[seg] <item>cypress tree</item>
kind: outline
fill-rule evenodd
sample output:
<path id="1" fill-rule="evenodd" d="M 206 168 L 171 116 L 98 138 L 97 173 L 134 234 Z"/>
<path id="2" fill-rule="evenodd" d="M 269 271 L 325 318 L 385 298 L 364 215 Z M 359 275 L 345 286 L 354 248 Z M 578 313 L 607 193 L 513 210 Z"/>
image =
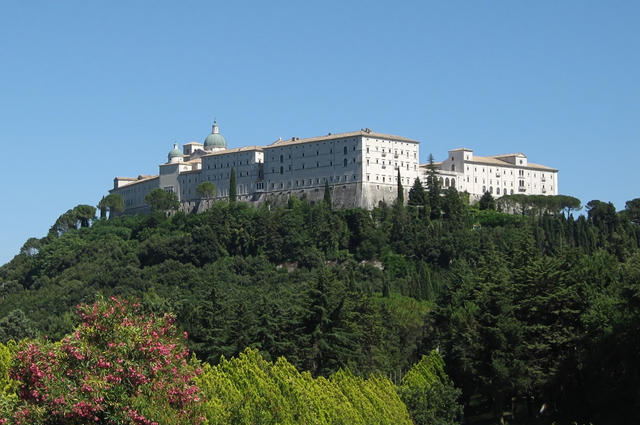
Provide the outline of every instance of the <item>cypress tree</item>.
<path id="1" fill-rule="evenodd" d="M 397 173 L 397 204 L 399 205 L 403 205 L 404 203 L 404 192 L 401 180 L 400 168 L 398 166 Z"/>
<path id="2" fill-rule="evenodd" d="M 324 203 L 329 207 L 333 206 L 332 205 L 331 193 L 330 188 L 328 182 L 329 181 L 325 179 L 324 197 L 323 198 Z"/>
<path id="3" fill-rule="evenodd" d="M 429 156 L 429 160 L 427 176 L 427 188 L 428 192 L 427 197 L 430 208 L 431 219 L 439 219 L 441 215 L 440 183 L 437 174 L 433 156 L 431 153 Z"/>
<path id="4" fill-rule="evenodd" d="M 235 167 L 232 167 L 230 177 L 229 198 L 229 202 L 235 202 L 237 197 L 237 187 L 236 180 Z"/>

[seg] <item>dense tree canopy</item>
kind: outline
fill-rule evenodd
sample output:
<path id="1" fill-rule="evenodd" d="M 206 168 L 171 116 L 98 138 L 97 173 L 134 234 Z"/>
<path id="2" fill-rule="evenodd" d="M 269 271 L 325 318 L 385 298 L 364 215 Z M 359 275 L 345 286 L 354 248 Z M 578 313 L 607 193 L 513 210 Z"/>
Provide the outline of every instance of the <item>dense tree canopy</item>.
<path id="1" fill-rule="evenodd" d="M 628 423 L 640 416 L 640 300 L 640 226 L 635 219 L 637 203 L 633 199 L 621 213 L 608 203 L 596 200 L 586 203 L 587 216 L 572 216 L 581 203 L 571 197 L 498 197 L 496 210 L 481 210 L 467 203 L 464 194 L 434 184 L 429 188 L 439 192 L 436 203 L 414 183 L 409 195 L 409 206 L 380 207 L 371 211 L 355 209 L 333 211 L 322 202 L 314 205 L 292 197 L 285 208 L 250 207 L 242 203 L 213 202 L 209 211 L 199 214 L 117 216 L 109 220 L 82 220 L 72 212 L 60 218 L 45 238 L 28 240 L 18 256 L 0 268 L 0 319 L 10 333 L 3 341 L 47 335 L 52 340 L 61 339 L 79 325 L 72 310 L 77 303 L 91 302 L 98 291 L 108 296 L 137 296 L 144 312 L 175 312 L 178 326 L 190 334 L 187 343 L 200 359 L 214 366 L 243 352 L 248 347 L 257 350 L 265 362 L 276 362 L 281 355 L 297 369 L 325 379 L 347 368 L 356 376 L 385 375 L 398 385 L 409 368 L 438 346 L 453 384 L 461 389 L 465 420 L 505 414 L 532 421 L 544 402 L 556 423 Z"/>

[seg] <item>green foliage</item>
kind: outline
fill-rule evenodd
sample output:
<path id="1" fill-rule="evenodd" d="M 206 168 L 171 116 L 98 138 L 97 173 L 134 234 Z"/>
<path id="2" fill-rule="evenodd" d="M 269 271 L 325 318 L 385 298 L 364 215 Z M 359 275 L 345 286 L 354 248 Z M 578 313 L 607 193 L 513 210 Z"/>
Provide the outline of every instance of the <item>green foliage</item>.
<path id="1" fill-rule="evenodd" d="M 52 340 L 61 339 L 79 325 L 72 307 L 101 294 L 138 297 L 145 312 L 175 311 L 179 327 L 189 332 L 188 345 L 201 360 L 214 364 L 252 347 L 268 362 L 282 357 L 319 383 L 346 367 L 359 377 L 380 373 L 397 381 L 424 354 L 439 346 L 447 361 L 446 371 L 461 391 L 466 417 L 473 421 L 492 415 L 496 421 L 510 409 L 523 421 L 544 402 L 555 407 L 552 414 L 557 422 L 631 423 L 638 416 L 639 306 L 638 284 L 640 228 L 633 220 L 635 202 L 618 214 L 607 202 L 590 202 L 587 216 L 572 217 L 580 201 L 566 197 L 504 196 L 497 201 L 500 211 L 471 208 L 455 190 L 438 191 L 438 213 L 431 215 L 430 197 L 421 208 L 418 181 L 410 193 L 409 208 L 383 206 L 370 211 L 360 209 L 336 210 L 291 197 L 286 208 L 252 208 L 243 203 L 212 202 L 209 210 L 200 214 L 117 216 L 81 225 L 76 209 L 62 215 L 47 238 L 27 240 L 17 257 L 0 268 L 0 319 L 13 339 L 45 334 Z"/>
<path id="2" fill-rule="evenodd" d="M 90 227 L 95 217 L 96 210 L 94 207 L 87 205 L 78 205 L 61 215 L 56 221 L 49 232 L 49 236 L 59 236 L 71 230 L 75 230 L 82 227 Z"/>
<path id="3" fill-rule="evenodd" d="M 546 213 L 556 215 L 562 212 L 568 217 L 574 211 L 581 209 L 581 202 L 577 198 L 565 195 L 536 195 L 514 194 L 512 195 L 504 195 L 496 201 L 497 207 L 503 211 L 520 213 L 522 215 L 530 214 L 540 216 Z"/>
<path id="4" fill-rule="evenodd" d="M 397 171 L 397 194 L 396 203 L 399 205 L 404 205 L 404 191 L 401 178 L 400 168 L 398 166 Z"/>
<path id="5" fill-rule="evenodd" d="M 640 198 L 635 198 L 635 199 L 627 201 L 625 205 L 625 210 L 628 216 L 629 220 L 635 224 L 640 224 Z"/>
<path id="6" fill-rule="evenodd" d="M 237 189 L 236 176 L 235 167 L 232 167 L 230 174 L 229 187 L 229 202 L 233 203 L 236 202 L 237 196 Z"/>
<path id="7" fill-rule="evenodd" d="M 6 343 L 11 340 L 15 341 L 19 341 L 26 338 L 31 338 L 35 336 L 35 330 L 32 323 L 22 310 L 17 309 L 10 312 L 4 317 L 0 318 L 0 343 Z"/>
<path id="8" fill-rule="evenodd" d="M 109 217 L 113 217 L 116 214 L 124 210 L 124 200 L 121 195 L 116 193 L 112 193 L 101 199 L 97 206 L 100 211 L 100 218 L 105 220 L 108 211 Z"/>
<path id="9" fill-rule="evenodd" d="M 409 192 L 409 196 L 408 205 L 413 206 L 425 206 L 427 203 L 426 193 L 421 182 L 419 178 L 416 178 Z"/>
<path id="10" fill-rule="evenodd" d="M 329 185 L 328 180 L 325 179 L 325 185 L 324 190 L 323 201 L 327 206 L 331 208 L 332 206 L 331 191 Z"/>
<path id="11" fill-rule="evenodd" d="M 161 211 L 177 210 L 179 207 L 179 202 L 176 194 L 172 192 L 169 192 L 159 188 L 155 188 L 149 193 L 145 197 L 145 203 L 149 205 L 152 210 Z"/>
<path id="12" fill-rule="evenodd" d="M 10 378 L 9 373 L 16 350 L 16 344 L 11 340 L 7 345 L 0 344 L 0 423 L 4 423 L 3 418 L 9 417 L 14 410 L 17 402 L 17 397 L 16 393 L 18 382 Z"/>
<path id="13" fill-rule="evenodd" d="M 496 204 L 495 200 L 491 194 L 487 191 L 486 191 L 480 199 L 478 203 L 478 208 L 481 210 L 495 210 L 496 208 Z"/>
<path id="14" fill-rule="evenodd" d="M 216 188 L 214 184 L 208 181 L 205 181 L 201 183 L 196 187 L 196 191 L 202 198 L 207 199 L 211 198 L 211 197 L 215 196 L 216 192 Z"/>
<path id="15" fill-rule="evenodd" d="M 264 360 L 256 350 L 245 350 L 236 358 L 228 360 L 223 358 L 217 366 L 205 365 L 197 381 L 206 398 L 205 415 L 209 424 L 319 424 L 412 424 L 406 408 L 399 398 L 391 382 L 381 377 L 365 379 L 356 376 L 347 371 L 339 371 L 327 379 L 323 377 L 314 378 L 307 372 L 300 373 L 294 366 L 281 357 L 274 364 Z"/>
<path id="16" fill-rule="evenodd" d="M 434 162 L 433 154 L 430 153 L 427 168 L 427 176 L 426 180 L 427 194 L 427 199 L 430 211 L 430 215 L 431 219 L 439 219 L 441 215 L 441 183 L 438 176 Z"/>
<path id="17" fill-rule="evenodd" d="M 458 423 L 458 419 L 462 413 L 462 407 L 459 402 L 461 391 L 456 389 L 444 369 L 444 362 L 438 352 L 433 350 L 427 355 L 423 355 L 419 362 L 414 365 L 403 378 L 398 390 L 401 398 L 407 406 L 413 420 L 418 425 L 450 425 Z"/>

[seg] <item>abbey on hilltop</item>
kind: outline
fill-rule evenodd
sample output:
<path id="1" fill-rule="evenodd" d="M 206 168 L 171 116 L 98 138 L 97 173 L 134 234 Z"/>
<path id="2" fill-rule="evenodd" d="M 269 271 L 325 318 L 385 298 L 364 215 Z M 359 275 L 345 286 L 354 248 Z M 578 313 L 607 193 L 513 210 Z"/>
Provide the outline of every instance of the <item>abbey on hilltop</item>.
<path id="1" fill-rule="evenodd" d="M 203 143 L 193 142 L 184 144 L 181 151 L 176 144 L 169 153 L 167 162 L 159 165 L 159 175 L 141 175 L 136 178 L 116 177 L 110 193 L 119 193 L 125 201 L 125 213 L 134 213 L 149 210 L 143 198 L 153 189 L 160 188 L 176 194 L 184 211 L 205 210 L 211 201 L 228 198 L 231 171 L 235 169 L 237 200 L 254 203 L 266 202 L 283 203 L 291 196 L 305 197 L 312 202 L 322 200 L 326 181 L 332 192 L 332 202 L 337 208 L 359 207 L 371 209 L 381 202 L 392 203 L 397 197 L 398 171 L 407 199 L 409 189 L 417 177 L 426 182 L 427 164 L 419 164 L 419 142 L 408 138 L 374 132 L 370 129 L 302 139 L 294 137 L 287 140 L 278 140 L 266 146 L 251 146 L 229 149 L 215 121 L 212 130 Z M 461 148 L 449 151 L 448 159 L 434 164 L 444 188 L 455 187 L 460 191 L 467 191 L 473 201 L 487 191 L 497 197 L 516 193 L 558 195 L 558 170 L 529 162 L 523 153 L 483 157 L 474 155 L 472 150 Z M 217 189 L 215 197 L 203 202 L 195 187 L 204 181 L 212 182 Z"/>

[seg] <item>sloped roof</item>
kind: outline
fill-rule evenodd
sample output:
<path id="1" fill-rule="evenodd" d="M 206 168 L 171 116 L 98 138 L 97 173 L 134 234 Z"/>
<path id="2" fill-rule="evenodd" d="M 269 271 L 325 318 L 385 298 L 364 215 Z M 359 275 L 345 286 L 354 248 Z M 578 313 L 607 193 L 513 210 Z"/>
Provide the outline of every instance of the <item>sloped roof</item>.
<path id="1" fill-rule="evenodd" d="M 284 146 L 307 143 L 321 141 L 326 141 L 336 139 L 360 136 L 376 138 L 381 138 L 412 143 L 419 143 L 419 142 L 411 139 L 399 136 L 361 130 L 359 131 L 334 134 L 329 134 L 325 136 L 321 136 L 301 139 L 296 138 L 285 140 L 278 140 L 267 146 L 265 148 L 279 147 Z"/>

